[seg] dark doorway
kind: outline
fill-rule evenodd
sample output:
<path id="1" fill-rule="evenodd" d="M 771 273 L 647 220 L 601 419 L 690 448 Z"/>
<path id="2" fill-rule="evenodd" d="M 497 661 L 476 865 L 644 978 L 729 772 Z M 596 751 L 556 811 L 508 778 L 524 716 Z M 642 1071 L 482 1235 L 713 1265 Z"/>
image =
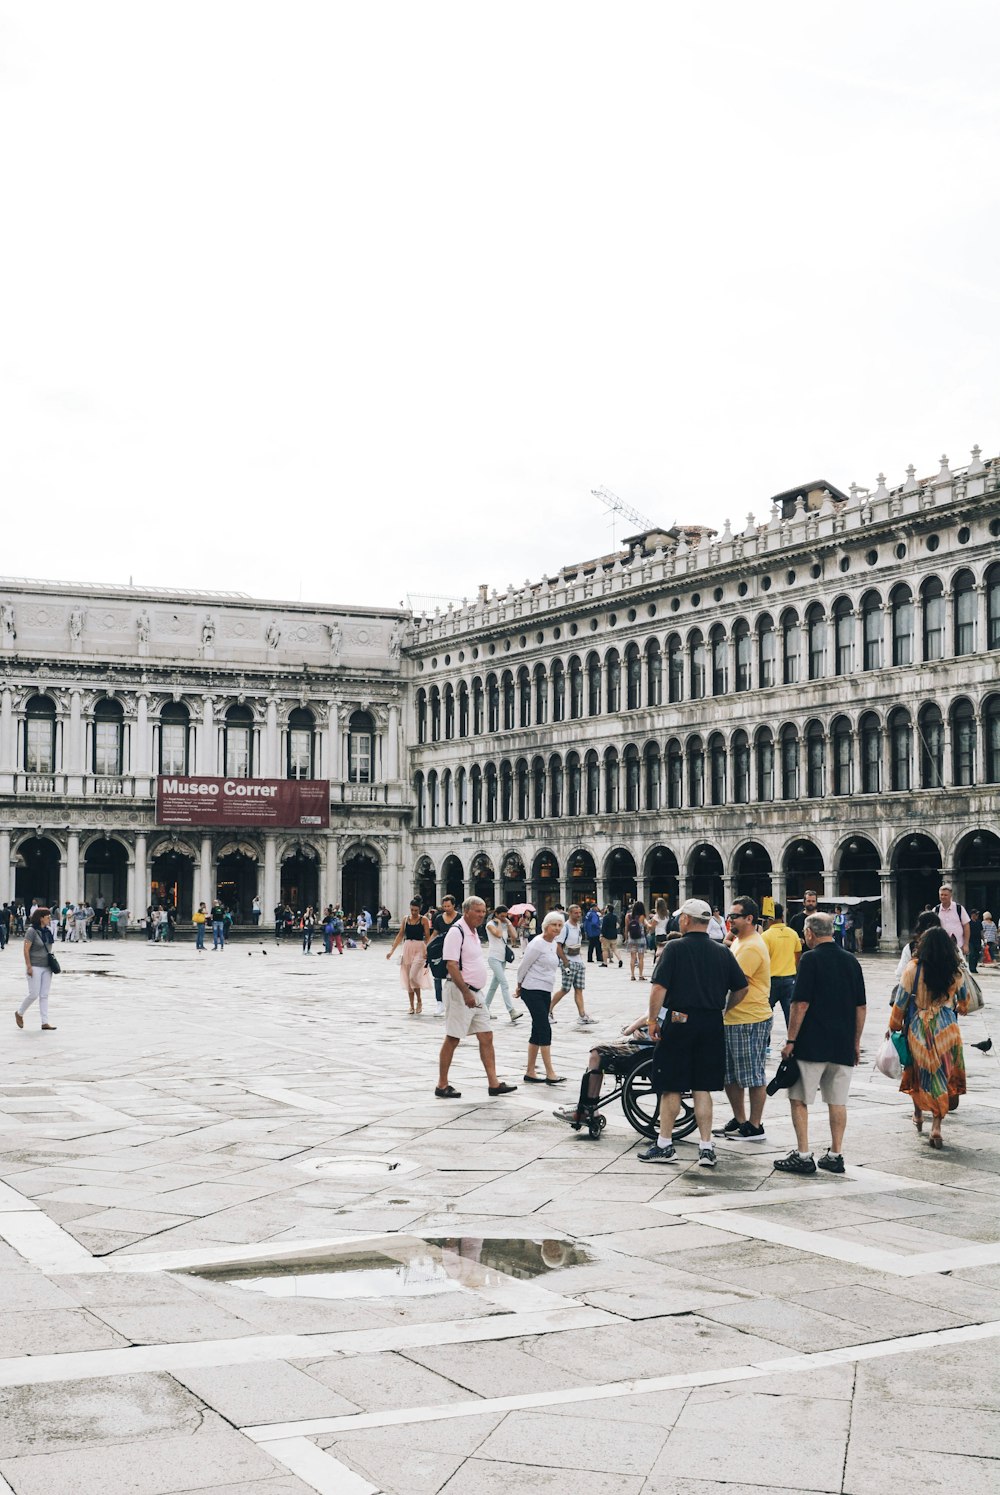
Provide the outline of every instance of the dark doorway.
<path id="1" fill-rule="evenodd" d="M 453 854 L 446 857 L 442 865 L 441 876 L 441 892 L 449 894 L 456 900 L 456 904 L 460 906 L 464 900 L 465 892 L 464 870 L 460 859 Z"/>
<path id="2" fill-rule="evenodd" d="M 294 911 L 303 912 L 309 907 L 316 911 L 319 898 L 319 867 L 318 858 L 309 856 L 301 850 L 281 863 L 281 900 Z M 244 908 L 244 916 L 248 917 L 248 910 Z"/>
<path id="3" fill-rule="evenodd" d="M 414 887 L 414 896 L 420 900 L 422 910 L 425 911 L 436 903 L 436 876 L 434 864 L 426 855 L 418 860 L 415 872 Z"/>
<path id="4" fill-rule="evenodd" d="M 522 858 L 516 853 L 508 853 L 504 858 L 501 870 L 502 898 L 507 907 L 527 901 L 527 886 L 525 866 Z"/>
<path id="5" fill-rule="evenodd" d="M 723 913 L 728 912 L 723 908 L 724 898 L 723 863 L 720 853 L 713 846 L 702 845 L 694 849 L 690 862 L 690 874 L 691 896 L 706 901 L 714 909 L 719 908 Z"/>
<path id="6" fill-rule="evenodd" d="M 637 898 L 637 876 L 635 860 L 629 851 L 623 848 L 616 848 L 609 856 L 605 865 L 605 886 L 607 899 L 613 902 L 623 910 Z"/>
<path id="7" fill-rule="evenodd" d="M 488 908 L 492 908 L 494 904 L 495 892 L 495 874 L 492 862 L 486 854 L 480 853 L 475 856 L 470 867 L 470 894 L 484 900 Z"/>
<path id="8" fill-rule="evenodd" d="M 216 875 L 216 897 L 229 912 L 236 923 L 251 922 L 253 897 L 257 894 L 257 883 L 258 868 L 256 860 L 239 851 L 227 854 L 218 861 Z"/>
<path id="9" fill-rule="evenodd" d="M 374 851 L 357 851 L 344 862 L 342 869 L 342 906 L 346 914 L 356 917 L 363 909 L 374 915 L 380 903 L 380 864 Z"/>
<path id="10" fill-rule="evenodd" d="M 824 872 L 822 855 L 814 843 L 808 840 L 800 840 L 793 843 L 785 855 L 786 902 L 790 904 L 794 900 L 801 900 L 808 889 L 822 896 L 824 892 Z"/>
<path id="11" fill-rule="evenodd" d="M 554 855 L 547 850 L 541 852 L 535 857 L 532 869 L 532 901 L 540 917 L 551 910 L 560 902 L 559 868 L 558 862 Z"/>
<path id="12" fill-rule="evenodd" d="M 193 863 L 191 858 L 177 851 L 171 851 L 153 858 L 150 867 L 149 901 L 156 907 L 175 908 L 179 920 L 189 922 L 193 911 Z M 137 900 L 142 902 L 144 890 L 137 889 Z"/>
<path id="13" fill-rule="evenodd" d="M 841 854 L 838 873 L 837 890 L 840 896 L 876 898 L 881 897 L 881 884 L 880 880 L 881 858 L 877 848 L 867 837 L 855 836 L 844 847 Z"/>
<path id="14" fill-rule="evenodd" d="M 84 897 L 93 906 L 101 895 L 109 907 L 116 902 L 121 907 L 126 907 L 127 893 L 128 859 L 125 848 L 120 842 L 102 839 L 92 843 L 87 849 L 84 861 Z M 139 911 L 132 911 L 138 917 Z"/>
<path id="15" fill-rule="evenodd" d="M 648 910 L 654 910 L 657 899 L 665 898 L 672 913 L 676 911 L 679 905 L 679 872 L 677 860 L 673 852 L 663 846 L 656 846 L 647 854 L 645 865 L 645 879 L 647 906 Z"/>
<path id="16" fill-rule="evenodd" d="M 941 854 L 933 840 L 926 835 L 918 834 L 906 838 L 897 848 L 895 860 L 897 903 L 897 929 L 884 931 L 888 935 L 906 935 L 911 931 L 917 917 L 925 906 L 936 907 L 941 879 Z"/>
<path id="17" fill-rule="evenodd" d="M 34 902 L 52 908 L 58 901 L 60 851 L 55 843 L 43 838 L 34 837 L 23 843 L 18 850 L 18 862 L 15 875 L 15 895 L 18 901 L 24 904 L 26 911 Z M 80 890 L 68 890 L 73 897 L 80 897 Z"/>
<path id="18" fill-rule="evenodd" d="M 733 865 L 733 895 L 753 898 L 760 909 L 764 898 L 772 896 L 772 867 L 770 855 L 758 842 L 748 842 L 737 851 Z"/>
<path id="19" fill-rule="evenodd" d="M 583 850 L 578 850 L 568 860 L 566 868 L 566 897 L 568 905 L 579 904 L 584 910 L 597 902 L 597 880 L 596 865 L 591 854 Z"/>
<path id="20" fill-rule="evenodd" d="M 955 859 L 956 881 L 955 897 L 967 910 L 976 909 L 981 913 L 985 910 L 991 911 L 996 919 L 1000 902 L 1000 840 L 993 832 L 977 829 L 962 842 Z"/>

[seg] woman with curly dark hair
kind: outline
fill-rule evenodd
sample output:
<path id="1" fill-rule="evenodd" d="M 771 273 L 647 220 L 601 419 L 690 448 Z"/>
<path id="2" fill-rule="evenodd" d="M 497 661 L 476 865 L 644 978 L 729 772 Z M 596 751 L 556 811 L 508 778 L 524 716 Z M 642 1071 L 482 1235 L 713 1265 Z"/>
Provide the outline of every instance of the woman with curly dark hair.
<path id="1" fill-rule="evenodd" d="M 923 1129 L 923 1112 L 931 1113 L 930 1147 L 942 1149 L 941 1127 L 944 1115 L 957 1108 L 960 1096 L 966 1092 L 964 1057 L 957 1016 L 967 1012 L 964 984 L 964 971 L 954 941 L 943 928 L 928 927 L 920 936 L 918 953 L 905 970 L 890 1015 L 890 1032 L 905 1032 L 911 1060 L 904 1068 L 899 1090 L 910 1095 L 914 1107 L 913 1122 L 919 1133 Z"/>

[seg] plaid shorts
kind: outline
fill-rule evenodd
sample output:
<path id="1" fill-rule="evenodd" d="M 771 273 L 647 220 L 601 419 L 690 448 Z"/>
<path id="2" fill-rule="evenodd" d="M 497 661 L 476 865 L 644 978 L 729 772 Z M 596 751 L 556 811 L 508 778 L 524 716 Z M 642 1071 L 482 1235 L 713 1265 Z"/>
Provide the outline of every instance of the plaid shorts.
<path id="1" fill-rule="evenodd" d="M 726 1084 L 740 1085 L 744 1088 L 762 1086 L 766 1083 L 765 1062 L 771 1032 L 772 1020 L 768 1019 L 755 1023 L 732 1024 L 725 1027 L 726 1069 Z"/>
<path id="2" fill-rule="evenodd" d="M 562 976 L 561 985 L 564 992 L 573 989 L 581 990 L 585 988 L 586 973 L 586 965 L 583 958 L 574 957 L 567 957 L 567 963 Z"/>

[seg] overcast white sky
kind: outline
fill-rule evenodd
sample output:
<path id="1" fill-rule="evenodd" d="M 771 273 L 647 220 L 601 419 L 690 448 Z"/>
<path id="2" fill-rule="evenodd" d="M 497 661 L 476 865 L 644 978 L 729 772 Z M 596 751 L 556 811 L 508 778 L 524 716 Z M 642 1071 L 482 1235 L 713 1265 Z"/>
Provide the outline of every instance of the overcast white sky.
<path id="1" fill-rule="evenodd" d="M 879 0 L 869 3 L 458 3 L 333 0 L 0 0 L 0 481 L 6 573 L 227 588 L 309 600 L 396 604 L 409 592 L 457 595 L 538 575 L 610 548 L 610 527 L 589 490 L 603 483 L 658 521 L 742 522 L 780 489 L 821 476 L 839 485 L 934 471 L 942 451 L 961 466 L 974 442 L 998 452 L 998 8 L 965 0 Z"/>

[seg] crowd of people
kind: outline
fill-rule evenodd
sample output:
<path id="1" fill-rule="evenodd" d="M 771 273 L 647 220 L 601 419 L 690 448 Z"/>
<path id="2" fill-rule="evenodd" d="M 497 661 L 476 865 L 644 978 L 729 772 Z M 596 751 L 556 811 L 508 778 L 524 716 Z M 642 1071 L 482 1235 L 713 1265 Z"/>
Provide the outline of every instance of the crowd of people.
<path id="1" fill-rule="evenodd" d="M 401 950 L 400 979 L 414 1016 L 422 1012 L 422 997 L 434 983 L 437 1011 L 446 1023 L 434 1096 L 443 1100 L 461 1098 L 448 1079 L 453 1056 L 463 1038 L 476 1037 L 491 1097 L 517 1090 L 497 1076 L 489 1006 L 499 989 L 512 1023 L 528 1013 L 531 1022 L 523 1084 L 565 1084 L 552 1061 L 552 1030 L 557 1006 L 572 991 L 580 1030 L 594 1025 L 584 1003 L 587 962 L 597 958 L 604 967 L 630 957 L 632 979 L 645 982 L 645 959 L 652 957 L 648 1007 L 624 1028 L 619 1042 L 595 1045 L 580 1084 L 579 1101 L 554 1113 L 575 1125 L 598 1104 L 608 1059 L 644 1046 L 653 1050 L 652 1084 L 658 1096 L 658 1135 L 638 1156 L 646 1163 L 678 1162 L 672 1131 L 684 1096 L 692 1095 L 701 1167 L 717 1166 L 716 1140 L 756 1146 L 767 1142 L 764 1117 L 768 1097 L 787 1089 L 796 1146 L 773 1166 L 786 1174 L 843 1173 L 848 1101 L 868 1010 L 863 972 L 836 912 L 820 912 L 815 893 L 806 893 L 801 911 L 787 924 L 781 903 L 765 919 L 753 898 L 735 897 L 725 917 L 701 898 L 688 899 L 673 916 L 661 899 L 649 915 L 639 902 L 624 910 L 551 910 L 535 934 L 504 905 L 489 912 L 482 898 L 466 898 L 461 911 L 451 896 L 428 915 L 415 899 L 387 958 Z M 942 1148 L 942 1123 L 965 1092 L 964 1054 L 957 1018 L 969 1011 L 971 918 L 943 885 L 937 907 L 924 910 L 903 954 L 891 996 L 887 992 L 887 1030 L 905 1037 L 900 1090 L 910 1097 L 918 1133 L 928 1116 L 930 1147 Z M 809 1143 L 809 1109 L 819 1094 L 828 1109 L 830 1143 L 817 1160 Z M 766 1070 L 776 1006 L 783 1013 L 785 1032 L 777 1074 L 768 1085 Z M 714 1128 L 713 1092 L 725 1094 L 729 1116 Z M 513 996 L 505 967 L 517 961 Z"/>

